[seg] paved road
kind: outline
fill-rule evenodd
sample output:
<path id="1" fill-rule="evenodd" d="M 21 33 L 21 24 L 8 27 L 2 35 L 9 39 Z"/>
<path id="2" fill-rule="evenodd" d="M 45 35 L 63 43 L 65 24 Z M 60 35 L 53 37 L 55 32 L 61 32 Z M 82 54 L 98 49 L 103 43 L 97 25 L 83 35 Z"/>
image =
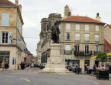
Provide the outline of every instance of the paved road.
<path id="1" fill-rule="evenodd" d="M 4 72 L 0 72 L 0 85 L 103 85 L 101 84 L 100 84 L 97 82 L 83 75 L 67 74 L 62 75 L 58 74 L 59 75 L 55 74 L 41 74 L 36 71 L 30 70 L 28 71 L 20 71 Z"/>

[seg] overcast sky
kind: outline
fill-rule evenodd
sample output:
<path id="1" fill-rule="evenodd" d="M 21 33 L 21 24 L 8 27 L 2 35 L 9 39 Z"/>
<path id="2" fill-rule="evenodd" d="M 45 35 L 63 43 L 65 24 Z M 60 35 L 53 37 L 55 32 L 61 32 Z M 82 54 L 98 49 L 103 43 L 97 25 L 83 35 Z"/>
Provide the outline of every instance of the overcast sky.
<path id="1" fill-rule="evenodd" d="M 105 23 L 111 24 L 111 10 L 110 12 L 111 4 L 111 0 L 19 0 L 19 3 L 22 4 L 23 8 L 22 13 L 24 21 L 23 31 L 23 35 L 27 45 L 27 47 L 35 56 L 36 54 L 37 43 L 39 42 L 39 34 L 41 29 L 41 25 L 40 22 L 42 18 L 47 17 L 51 13 L 61 13 L 63 16 L 64 11 L 64 7 L 67 3 L 68 4 L 72 11 L 72 14 L 75 15 L 88 16 L 94 18 L 96 17 L 96 13 L 99 12 L 102 19 Z M 14 2 L 16 0 L 10 0 Z"/>

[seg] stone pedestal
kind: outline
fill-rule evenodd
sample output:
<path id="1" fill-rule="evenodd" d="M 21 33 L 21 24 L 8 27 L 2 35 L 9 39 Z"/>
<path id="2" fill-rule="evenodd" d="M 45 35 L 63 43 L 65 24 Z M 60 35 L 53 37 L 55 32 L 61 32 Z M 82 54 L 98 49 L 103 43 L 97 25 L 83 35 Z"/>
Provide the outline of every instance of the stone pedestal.
<path id="1" fill-rule="evenodd" d="M 47 61 L 47 63 L 44 69 L 43 68 L 43 72 L 56 73 L 65 73 L 69 71 L 65 68 L 65 64 L 64 57 L 60 55 L 60 44 L 52 44 L 51 47 L 50 56 Z"/>

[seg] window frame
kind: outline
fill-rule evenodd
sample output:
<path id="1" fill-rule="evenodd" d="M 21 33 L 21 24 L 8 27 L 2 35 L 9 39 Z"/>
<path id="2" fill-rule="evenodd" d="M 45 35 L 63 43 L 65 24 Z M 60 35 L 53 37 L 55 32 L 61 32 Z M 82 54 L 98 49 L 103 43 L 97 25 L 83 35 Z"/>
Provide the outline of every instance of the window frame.
<path id="1" fill-rule="evenodd" d="M 78 33 L 75 34 L 75 39 L 76 41 L 80 41 L 80 34 Z"/>
<path id="2" fill-rule="evenodd" d="M 89 31 L 89 25 L 85 25 L 85 31 Z"/>
<path id="3" fill-rule="evenodd" d="M 90 34 L 84 34 L 84 41 L 90 41 Z M 87 35 L 89 36 L 86 36 Z M 89 39 L 86 39 L 87 38 Z"/>
<path id="4" fill-rule="evenodd" d="M 100 37 L 99 36 L 99 35 L 96 34 L 94 37 L 94 41 L 97 42 L 99 42 Z M 98 36 L 98 37 L 97 37 L 97 36 Z"/>
<path id="5" fill-rule="evenodd" d="M 66 32 L 65 35 L 65 40 L 70 40 L 71 36 L 70 37 L 70 32 Z"/>
<path id="6" fill-rule="evenodd" d="M 99 52 L 99 45 L 95 45 L 95 52 Z"/>
<path id="7" fill-rule="evenodd" d="M 95 29 L 97 33 L 100 29 L 100 26 L 98 25 L 96 25 Z"/>
<path id="8" fill-rule="evenodd" d="M 2 44 L 8 44 L 8 32 L 2 32 Z"/>
<path id="9" fill-rule="evenodd" d="M 70 44 L 66 44 L 65 46 L 65 51 L 71 51 L 71 47 L 71 45 Z M 68 45 L 69 47 L 67 48 L 70 48 L 70 49 L 66 49 L 67 47 Z"/>
<path id="10" fill-rule="evenodd" d="M 90 51 L 90 45 L 89 44 L 85 44 L 84 48 L 84 52 L 87 53 L 91 52 Z M 88 48 L 87 49 L 87 47 L 88 47 Z"/>
<path id="11" fill-rule="evenodd" d="M 80 45 L 75 45 L 74 47 L 76 48 L 74 48 L 76 52 L 80 52 Z"/>
<path id="12" fill-rule="evenodd" d="M 70 23 L 66 23 L 66 30 L 70 30 L 71 28 L 71 24 Z"/>
<path id="13" fill-rule="evenodd" d="M 80 24 L 76 24 L 76 31 L 79 31 L 80 29 Z"/>

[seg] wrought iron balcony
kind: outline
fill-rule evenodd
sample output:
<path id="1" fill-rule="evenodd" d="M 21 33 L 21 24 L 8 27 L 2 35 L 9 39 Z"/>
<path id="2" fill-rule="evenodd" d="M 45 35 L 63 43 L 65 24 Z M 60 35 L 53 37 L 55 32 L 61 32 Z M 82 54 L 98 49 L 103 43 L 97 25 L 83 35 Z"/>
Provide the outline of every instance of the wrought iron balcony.
<path id="1" fill-rule="evenodd" d="M 91 56 L 92 55 L 92 51 L 84 52 L 86 51 L 74 51 L 74 55 L 77 56 Z"/>
<path id="2" fill-rule="evenodd" d="M 64 50 L 64 54 L 67 55 L 72 55 L 72 50 Z"/>

